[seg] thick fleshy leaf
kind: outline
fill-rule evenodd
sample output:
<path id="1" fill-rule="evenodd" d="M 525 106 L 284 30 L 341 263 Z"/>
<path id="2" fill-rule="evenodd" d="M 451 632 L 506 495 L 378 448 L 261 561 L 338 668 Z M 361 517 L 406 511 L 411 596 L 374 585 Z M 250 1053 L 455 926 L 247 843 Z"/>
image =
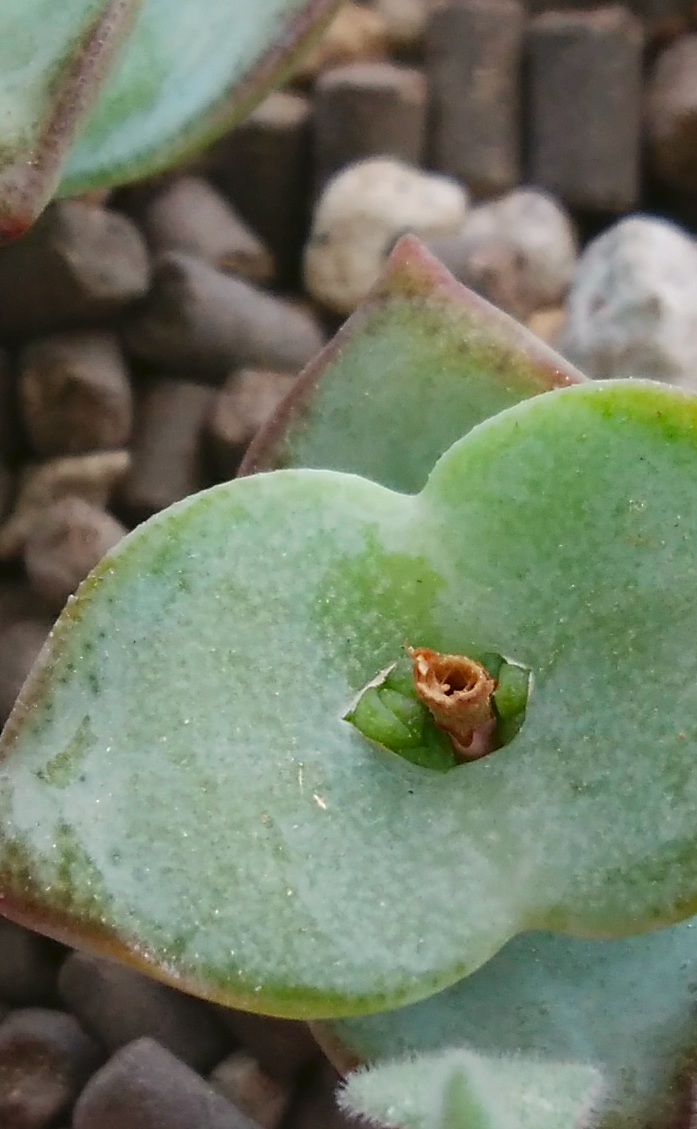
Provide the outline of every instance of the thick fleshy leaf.
<path id="1" fill-rule="evenodd" d="M 133 30 L 71 152 L 60 189 L 62 195 L 137 179 L 172 165 L 223 132 L 252 107 L 257 100 L 288 71 L 294 53 L 303 48 L 340 3 L 336 0 L 209 0 L 202 6 L 199 0 L 142 0 Z"/>
<path id="2" fill-rule="evenodd" d="M 546 933 L 529 933 L 518 937 L 473 976 L 422 1003 L 380 1015 L 338 1021 L 317 1030 L 318 1037 L 342 1068 L 359 1060 L 377 1064 L 421 1056 L 444 1067 L 458 1051 L 480 1056 L 497 1067 L 501 1060 L 535 1059 L 547 1073 L 551 1090 L 561 1062 L 595 1068 L 603 1082 L 591 1116 L 584 1120 L 589 1129 L 641 1129 L 648 1125 L 672 1126 L 686 1099 L 685 1077 L 693 1068 L 697 1037 L 697 921 L 692 921 L 637 937 L 607 941 L 575 939 Z M 414 1096 L 421 1118 L 411 1123 L 425 1128 L 429 1117 L 424 1098 Z M 410 1082 L 390 1091 L 394 1100 L 410 1103 Z M 373 1115 L 384 1117 L 385 1104 L 379 1114 L 373 1105 Z M 384 1101 L 389 1104 L 390 1090 L 384 1089 Z M 368 1112 L 365 1100 L 359 1099 L 363 1112 Z"/>
<path id="3" fill-rule="evenodd" d="M 307 369 L 278 412 L 252 443 L 241 468 L 241 474 L 282 467 L 319 467 L 356 473 L 394 489 L 408 492 L 420 490 L 437 459 L 458 439 L 478 423 L 526 398 L 585 379 L 572 366 L 513 319 L 458 283 L 416 237 L 409 235 L 399 240 L 385 266 L 383 276 L 371 295 Z"/>
<path id="4" fill-rule="evenodd" d="M 556 1063 L 554 1069 L 533 1059 L 523 1057 L 501 1058 L 477 1054 L 464 1047 L 437 1054 L 419 1054 L 397 1062 L 386 1062 L 351 1075 L 339 1095 L 341 1105 L 351 1114 L 367 1121 L 402 1129 L 572 1129 L 580 1124 L 600 1088 L 599 1076 L 594 1068 L 576 1063 Z"/>
<path id="5" fill-rule="evenodd" d="M 0 120 L 3 129 L 0 144 L 0 242 L 21 235 L 42 210 L 56 186 L 65 152 L 99 87 L 121 41 L 129 29 L 141 0 L 3 0 L 0 10 Z"/>
<path id="6" fill-rule="evenodd" d="M 338 5 L 335 0 L 212 0 L 203 7 L 193 0 L 4 0 L 0 6 L 0 241 L 18 236 L 35 219 L 57 187 L 65 159 L 79 131 L 61 187 L 63 195 L 115 184 L 161 169 L 231 124 L 273 83 L 317 24 Z"/>
<path id="7" fill-rule="evenodd" d="M 697 658 L 692 637 L 697 598 L 697 398 L 662 385 L 618 382 L 580 385 L 528 400 L 473 430 L 441 459 L 420 496 L 400 495 L 357 477 L 322 471 L 288 471 L 236 480 L 184 502 L 151 520 L 110 554 L 68 606 L 9 720 L 0 751 L 0 886 L 6 912 L 54 933 L 117 951 L 202 994 L 259 1009 L 316 1017 L 380 1009 L 425 996 L 475 970 L 518 931 L 534 927 L 603 935 L 632 932 L 686 917 L 697 908 Z M 441 774 L 379 749 L 343 719 L 359 691 L 401 653 L 404 641 L 450 653 L 495 651 L 529 667 L 534 682 L 522 728 L 509 745 L 482 759 Z"/>

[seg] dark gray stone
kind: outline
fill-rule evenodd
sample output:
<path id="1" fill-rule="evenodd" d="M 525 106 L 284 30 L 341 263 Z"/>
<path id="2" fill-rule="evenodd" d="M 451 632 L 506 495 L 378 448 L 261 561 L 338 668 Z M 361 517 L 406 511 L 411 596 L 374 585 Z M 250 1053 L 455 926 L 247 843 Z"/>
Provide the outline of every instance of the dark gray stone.
<path id="1" fill-rule="evenodd" d="M 436 170 L 455 176 L 477 196 L 486 196 L 511 189 L 520 182 L 520 83 L 525 17 L 523 7 L 514 0 L 452 0 L 432 11 L 427 29 L 426 44 L 426 63 L 431 95 L 431 164 Z"/>
<path id="2" fill-rule="evenodd" d="M 590 11 L 549 12 L 530 21 L 527 46 L 527 158 L 526 177 L 528 182 L 560 195 L 567 203 L 582 209 L 619 212 L 635 206 L 640 186 L 642 103 L 642 75 L 644 36 L 641 22 L 623 7 L 613 6 Z"/>
<path id="3" fill-rule="evenodd" d="M 3 1129 L 43 1129 L 69 1108 L 90 1076 L 103 1060 L 104 1054 L 96 1042 L 85 1033 L 75 1018 L 63 1012 L 37 1008 L 13 1011 L 0 1025 L 0 1124 Z"/>
<path id="4" fill-rule="evenodd" d="M 187 1066 L 153 1040 L 144 1038 L 131 1043 L 113 1056 L 107 1064 L 94 1075 L 78 1100 L 73 1117 L 73 1129 L 255 1129 L 254 1124 Z"/>
<path id="5" fill-rule="evenodd" d="M 218 1013 L 226 1027 L 245 1048 L 251 1052 L 261 1067 L 270 1077 L 284 1083 L 293 1079 L 301 1069 L 322 1056 L 307 1024 L 299 1021 L 273 1018 L 233 1009 L 219 1008 Z"/>
<path id="6" fill-rule="evenodd" d="M 314 317 L 307 312 L 241 279 L 225 274 L 190 256 L 172 252 L 161 257 L 157 262 L 152 290 L 138 312 L 128 320 L 125 331 L 127 344 L 136 357 L 172 371 L 185 372 L 218 384 L 233 368 L 246 366 L 293 372 L 303 367 L 323 346 L 323 335 Z"/>
<path id="7" fill-rule="evenodd" d="M 316 184 L 321 185 L 336 171 L 353 162 L 367 157 L 387 155 L 418 165 L 422 160 L 425 145 L 427 97 L 425 77 L 416 69 L 381 61 L 353 63 L 328 70 L 319 78 L 315 88 L 315 110 L 314 155 Z"/>
<path id="8" fill-rule="evenodd" d="M 74 952 L 66 961 L 61 973 L 59 986 L 62 997 L 88 1030 L 96 1036 L 110 1052 L 144 1036 L 149 1036 L 196 1070 L 208 1070 L 224 1056 L 230 1045 L 213 1009 L 202 1001 L 178 991 L 124 966 L 101 958 Z"/>
<path id="9" fill-rule="evenodd" d="M 66 200 L 52 204 L 26 236 L 0 250 L 0 335 L 5 341 L 34 337 L 51 330 L 96 324 L 119 313 L 130 303 L 146 292 L 149 279 L 149 265 L 145 242 L 130 220 L 116 212 L 77 200 Z"/>
<path id="10" fill-rule="evenodd" d="M 57 943 L 0 917 L 0 999 L 13 1006 L 50 1005 L 57 1003 L 57 976 L 66 949 Z M 0 621 L 5 629 L 0 632 L 0 687 L 5 687 L 5 693 L 0 691 L 0 708 L 5 709 L 14 702 L 8 700 L 5 665 L 9 665 L 10 654 L 4 654 L 3 641 L 12 627 L 31 625 L 35 622 L 26 620 L 23 605 L 31 599 L 28 590 L 17 589 L 16 597 L 19 608 L 19 617 L 13 621 L 11 608 L 5 618 L 0 605 Z M 31 650 L 44 639 L 49 629 L 49 624 L 37 624 L 36 639 L 32 638 Z M 11 601 L 14 588 L 3 589 L 3 595 Z M 19 667 L 25 665 L 17 658 L 17 676 L 13 681 L 13 687 L 19 680 Z M 14 640 L 17 647 L 18 640 L 15 634 Z"/>

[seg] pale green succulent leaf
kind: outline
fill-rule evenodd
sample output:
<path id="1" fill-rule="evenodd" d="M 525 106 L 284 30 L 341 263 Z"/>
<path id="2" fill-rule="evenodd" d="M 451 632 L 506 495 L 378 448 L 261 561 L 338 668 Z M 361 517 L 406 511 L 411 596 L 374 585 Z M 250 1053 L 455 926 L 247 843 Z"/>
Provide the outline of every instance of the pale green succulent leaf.
<path id="1" fill-rule="evenodd" d="M 233 124 L 287 70 L 294 54 L 338 4 L 335 0 L 212 0 L 203 7 L 194 0 L 3 0 L 0 10 L 0 240 L 21 234 L 45 206 L 60 182 L 63 195 L 111 186 L 163 169 Z"/>
<path id="2" fill-rule="evenodd" d="M 585 379 L 576 369 L 516 321 L 456 281 L 415 236 L 406 235 L 395 246 L 371 295 L 303 374 L 277 412 L 254 440 L 243 461 L 241 474 L 283 467 L 317 467 L 356 473 L 396 490 L 411 492 L 421 489 L 438 457 L 475 425 L 524 399 Z"/>
<path id="3" fill-rule="evenodd" d="M 692 638 L 697 599 L 697 400 L 686 392 L 638 381 L 577 385 L 528 400 L 477 427 L 441 458 L 420 495 L 402 495 L 355 476 L 326 471 L 286 471 L 236 480 L 187 500 L 145 524 L 108 555 L 61 618 L 9 721 L 0 748 L 0 887 L 6 913 L 67 939 L 103 947 L 210 998 L 287 1015 L 320 1017 L 380 1010 L 426 996 L 476 970 L 516 932 L 533 927 L 599 935 L 632 933 L 688 917 L 697 907 L 697 655 Z M 452 653 L 496 652 L 531 670 L 531 688 L 523 727 L 504 749 L 443 774 L 412 763 L 364 738 L 345 718 L 361 689 L 402 654 L 404 642 Z"/>
<path id="4" fill-rule="evenodd" d="M 453 1048 L 434 1053 L 416 1053 L 403 1060 L 381 1062 L 372 1067 L 352 1073 L 339 1093 L 340 1105 L 350 1114 L 372 1123 L 399 1129 L 576 1129 L 601 1087 L 600 1075 L 591 1067 L 561 1062 L 551 1064 L 520 1056 L 502 1057 L 482 1055 L 465 1048 Z"/>
<path id="5" fill-rule="evenodd" d="M 493 1058 L 534 1060 L 554 1078 L 560 1061 L 596 1069 L 604 1081 L 586 1123 L 592 1129 L 640 1129 L 647 1125 L 672 1125 L 684 1105 L 697 1041 L 695 994 L 697 990 L 697 922 L 693 919 L 675 926 L 636 937 L 608 940 L 582 940 L 546 933 L 526 933 L 514 939 L 490 962 L 467 979 L 419 1004 L 369 1017 L 341 1020 L 317 1028 L 318 1037 L 340 1065 L 358 1060 L 380 1064 L 413 1056 L 447 1060 L 455 1051 Z M 402 1099 L 401 1088 L 391 1091 Z"/>

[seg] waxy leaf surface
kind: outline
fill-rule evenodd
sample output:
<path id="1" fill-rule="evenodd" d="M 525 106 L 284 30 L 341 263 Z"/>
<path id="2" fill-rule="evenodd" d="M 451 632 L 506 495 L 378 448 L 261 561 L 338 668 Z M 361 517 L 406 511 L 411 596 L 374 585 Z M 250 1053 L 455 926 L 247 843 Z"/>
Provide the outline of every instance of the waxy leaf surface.
<path id="1" fill-rule="evenodd" d="M 529 400 L 474 429 L 440 460 L 420 495 L 404 496 L 357 477 L 325 471 L 288 471 L 236 480 L 181 503 L 142 526 L 106 558 L 65 611 L 19 700 L 0 743 L 0 889 L 7 914 L 67 938 L 93 943 L 210 997 L 288 1015 L 325 1016 L 380 1010 L 426 996 L 474 971 L 516 933 L 530 927 L 600 935 L 632 933 L 687 917 L 697 909 L 697 656 L 692 635 L 697 603 L 697 398 L 671 388 L 636 381 L 574 386 Z M 404 641 L 451 653 L 495 651 L 529 667 L 534 682 L 523 727 L 505 749 L 442 775 L 373 746 L 343 719 L 357 693 L 401 652 Z"/>
<path id="2" fill-rule="evenodd" d="M 241 466 L 241 474 L 282 467 L 318 467 L 356 473 L 396 490 L 414 492 L 421 489 L 439 456 L 474 426 L 523 399 L 585 379 L 577 370 L 517 322 L 457 282 L 416 237 L 408 235 L 397 243 L 373 292 L 304 373 L 276 414 L 253 442 Z"/>
<path id="3" fill-rule="evenodd" d="M 60 189 L 64 195 L 111 186 L 167 167 L 232 124 L 280 77 L 294 53 L 308 38 L 315 26 L 337 6 L 337 0 L 211 0 L 203 6 L 197 0 L 3 0 L 0 11 L 0 240 L 21 234 L 46 204 L 60 181 L 62 166 L 70 153 Z"/>
<path id="4" fill-rule="evenodd" d="M 357 1113 L 385 1121 L 390 1098 L 403 1101 L 411 1112 L 399 1124 L 421 1129 L 431 1124 L 432 1092 L 442 1090 L 452 1058 L 464 1052 L 488 1063 L 495 1076 L 502 1062 L 536 1061 L 540 1073 L 527 1076 L 535 1084 L 546 1075 L 548 1093 L 563 1093 L 563 1064 L 595 1068 L 601 1081 L 589 1116 L 582 1123 L 590 1129 L 638 1129 L 647 1125 L 673 1125 L 688 1096 L 687 1084 L 697 1046 L 697 921 L 690 921 L 641 936 L 610 940 L 583 940 L 545 933 L 527 933 L 516 938 L 474 975 L 421 1003 L 379 1015 L 336 1021 L 317 1032 L 332 1057 L 343 1067 L 358 1060 L 376 1064 L 375 1073 L 387 1083 L 386 1071 L 405 1059 L 430 1063 L 430 1075 L 415 1087 L 407 1078 L 401 1088 L 368 1083 L 360 1073 L 345 1095 Z M 491 1098 L 496 1104 L 496 1086 L 491 1086 Z"/>

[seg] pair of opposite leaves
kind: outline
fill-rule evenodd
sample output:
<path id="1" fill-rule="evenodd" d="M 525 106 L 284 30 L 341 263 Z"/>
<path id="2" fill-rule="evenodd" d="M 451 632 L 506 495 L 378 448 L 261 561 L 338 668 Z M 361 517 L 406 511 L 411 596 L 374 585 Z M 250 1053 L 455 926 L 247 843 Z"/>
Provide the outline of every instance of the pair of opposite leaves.
<path id="1" fill-rule="evenodd" d="M 529 400 L 481 424 L 443 455 L 420 494 L 403 496 L 355 476 L 326 471 L 286 471 L 234 481 L 185 501 L 142 526 L 104 560 L 63 614 L 5 730 L 0 767 L 0 884 L 7 913 L 68 939 L 83 939 L 212 998 L 255 1009 L 313 1018 L 389 1008 L 430 994 L 472 973 L 518 932 L 538 928 L 601 936 L 638 932 L 687 917 L 697 908 L 697 762 L 697 663 L 692 636 L 697 596 L 697 399 L 679 391 L 644 382 L 571 387 Z M 399 654 L 404 641 L 449 652 L 496 651 L 530 667 L 534 680 L 524 725 L 511 744 L 482 760 L 439 775 L 368 743 L 343 719 L 356 693 Z"/>

